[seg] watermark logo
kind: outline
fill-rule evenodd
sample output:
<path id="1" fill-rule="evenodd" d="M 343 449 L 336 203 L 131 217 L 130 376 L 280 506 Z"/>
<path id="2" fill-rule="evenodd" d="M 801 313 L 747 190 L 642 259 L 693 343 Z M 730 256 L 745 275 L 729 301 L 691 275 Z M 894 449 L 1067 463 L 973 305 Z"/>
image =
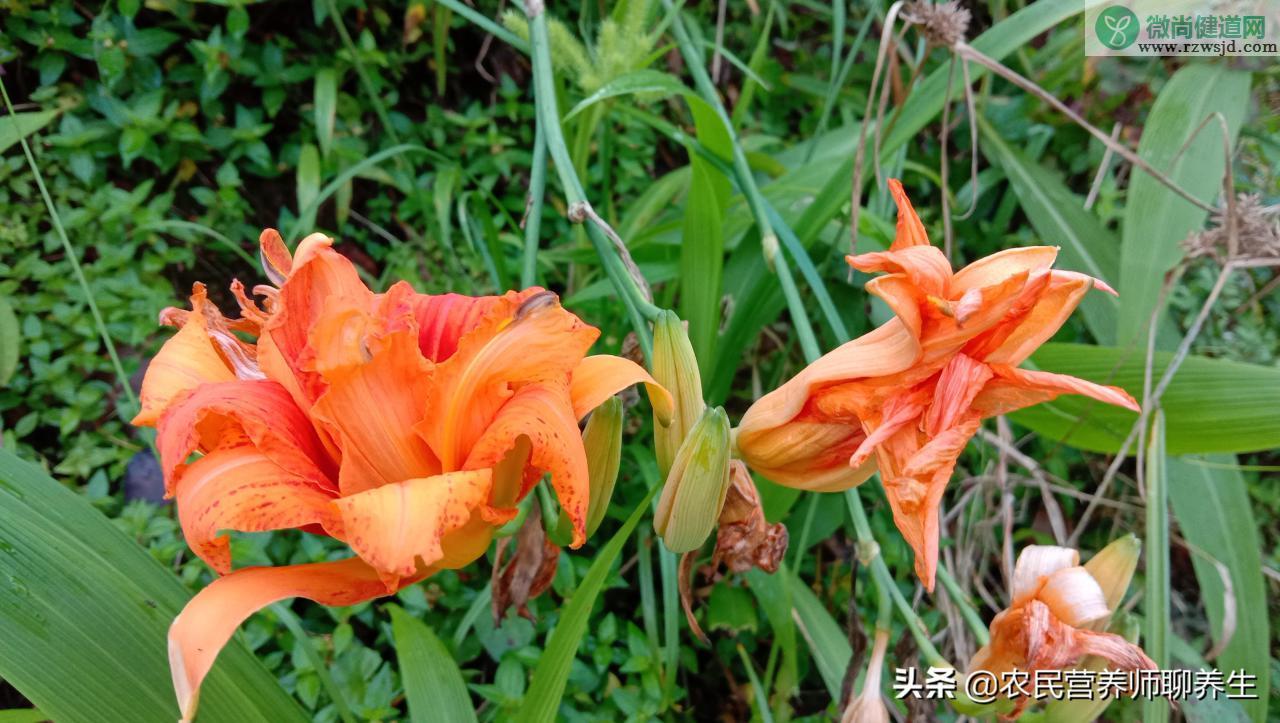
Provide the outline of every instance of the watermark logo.
<path id="1" fill-rule="evenodd" d="M 1137 15 L 1127 8 L 1119 6 L 1110 6 L 1103 10 L 1098 16 L 1095 22 L 1095 32 L 1100 42 L 1108 48 L 1115 50 L 1122 50 L 1127 48 L 1135 42 L 1140 32 L 1140 25 Z"/>
<path id="2" fill-rule="evenodd" d="M 1085 54 L 1089 56 L 1155 57 L 1160 56 L 1280 56 L 1280 0 L 1081 0 L 1086 3 Z"/>

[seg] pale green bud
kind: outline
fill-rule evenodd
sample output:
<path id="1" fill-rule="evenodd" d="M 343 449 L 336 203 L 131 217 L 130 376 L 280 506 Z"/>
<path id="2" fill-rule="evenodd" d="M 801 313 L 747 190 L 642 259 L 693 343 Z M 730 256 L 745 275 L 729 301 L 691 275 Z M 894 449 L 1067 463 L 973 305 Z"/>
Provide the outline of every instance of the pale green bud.
<path id="1" fill-rule="evenodd" d="M 623 416 L 623 405 L 620 398 L 613 396 L 603 403 L 592 412 L 583 433 L 583 443 L 586 451 L 590 490 L 586 526 L 586 535 L 591 536 L 604 519 L 619 472 L 622 438 Z"/>
<path id="2" fill-rule="evenodd" d="M 699 548 L 710 535 L 717 522 L 730 484 L 729 425 L 727 416 L 721 407 L 706 411 L 690 432 L 676 454 L 665 482 L 654 517 L 654 530 L 662 537 L 667 548 L 676 553 L 684 553 Z"/>
<path id="3" fill-rule="evenodd" d="M 703 400 L 701 379 L 696 358 L 683 323 L 673 311 L 662 311 L 654 323 L 653 378 L 670 392 L 676 406 L 668 425 L 655 418 L 656 455 L 661 475 L 666 476 L 680 447 L 688 433 L 703 415 L 705 404 Z"/>

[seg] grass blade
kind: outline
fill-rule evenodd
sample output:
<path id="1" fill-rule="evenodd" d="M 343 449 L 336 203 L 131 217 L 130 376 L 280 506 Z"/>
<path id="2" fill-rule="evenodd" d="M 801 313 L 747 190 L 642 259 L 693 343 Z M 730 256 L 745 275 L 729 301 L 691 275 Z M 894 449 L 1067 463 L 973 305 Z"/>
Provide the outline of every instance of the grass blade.
<path id="1" fill-rule="evenodd" d="M 316 647 L 315 642 L 302 626 L 296 615 L 284 603 L 276 603 L 271 606 L 273 611 L 290 631 L 319 679 L 321 685 L 329 696 L 340 719 L 346 723 L 354 723 L 356 719 L 352 712 L 342 689 L 337 686 L 329 670 L 329 665 Z"/>
<path id="2" fill-rule="evenodd" d="M 1261 574 L 1263 559 L 1248 487 L 1234 457 L 1219 455 L 1203 460 L 1169 458 L 1167 473 L 1168 496 L 1182 536 L 1193 550 L 1191 558 L 1216 647 L 1222 652 L 1212 661 L 1215 667 L 1224 671 L 1242 669 L 1257 676 L 1257 699 L 1239 701 L 1251 719 L 1259 723 L 1267 720 L 1271 668 L 1270 645 L 1271 635 L 1268 615 L 1254 612 L 1266 610 L 1268 602 L 1266 582 Z M 1235 630 L 1224 630 L 1225 609 L 1230 601 L 1240 613 L 1235 616 Z M 1230 591 L 1224 585 L 1218 564 L 1228 569 Z"/>
<path id="3" fill-rule="evenodd" d="M 392 621 L 392 631 L 410 718 L 413 723 L 443 720 L 465 723 L 476 720 L 471 698 L 459 669 L 451 653 L 429 627 L 396 605 L 388 605 Z"/>
<path id="4" fill-rule="evenodd" d="M 166 640 L 169 624 L 191 597 L 176 578 L 82 498 L 34 466 L 0 449 L 0 557 L 5 561 L 0 578 L 0 675 L 53 720 L 71 722 L 176 720 L 178 709 L 171 687 Z M 270 723 L 305 720 L 302 711 L 271 675 L 242 645 L 233 640 L 222 652 L 201 689 L 201 723 L 262 721 Z"/>
<path id="5" fill-rule="evenodd" d="M 1218 124 L 1211 122 L 1185 151 L 1179 154 L 1190 135 L 1211 113 L 1221 112 L 1226 119 L 1234 142 L 1249 102 L 1250 74 L 1218 65 L 1194 63 L 1177 70 L 1161 90 L 1149 114 L 1138 149 L 1139 155 L 1196 197 L 1211 202 L 1220 192 L 1224 170 L 1223 143 Z M 1157 304 L 1164 278 L 1182 256 L 1178 246 L 1188 233 L 1202 227 L 1207 214 L 1145 173 L 1135 173 L 1128 192 L 1121 243 L 1121 263 L 1118 289 L 1124 301 L 1121 307 L 1117 338 L 1121 346 L 1146 338 L 1144 331 Z M 1176 338 L 1160 337 L 1161 345 L 1176 343 Z"/>
<path id="6" fill-rule="evenodd" d="M 1159 669 L 1167 669 L 1169 662 L 1168 641 L 1171 636 L 1167 467 L 1165 452 L 1165 418 L 1163 410 L 1157 410 L 1152 421 L 1145 463 L 1146 501 L 1146 538 L 1143 546 L 1146 557 L 1146 572 L 1144 604 L 1144 648 Z M 1146 723 L 1163 723 L 1169 719 L 1169 703 L 1164 698 L 1155 697 L 1143 701 L 1143 718 Z"/>
<path id="7" fill-rule="evenodd" d="M 660 487 L 655 485 L 637 506 L 623 525 L 600 551 L 570 599 L 560 610 L 560 621 L 551 633 L 535 670 L 521 709 L 521 719 L 538 723 L 555 721 L 571 666 L 586 630 L 590 614 L 608 575 L 632 532 L 648 510 L 651 500 Z"/>

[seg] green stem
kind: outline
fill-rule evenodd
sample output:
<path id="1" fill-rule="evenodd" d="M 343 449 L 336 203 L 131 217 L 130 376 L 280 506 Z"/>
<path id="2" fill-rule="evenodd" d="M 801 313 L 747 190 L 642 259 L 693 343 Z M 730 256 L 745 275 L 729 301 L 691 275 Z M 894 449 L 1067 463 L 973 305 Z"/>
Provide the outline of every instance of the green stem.
<path id="1" fill-rule="evenodd" d="M 1165 420 L 1163 411 L 1157 408 L 1150 426 L 1150 437 L 1146 452 L 1144 478 L 1146 489 L 1146 540 L 1143 546 L 1146 557 L 1146 583 L 1144 605 L 1144 641 L 1146 651 L 1159 669 L 1166 669 L 1169 664 L 1168 641 L 1171 636 L 1168 505 L 1166 474 Z M 1162 723 L 1170 718 L 1168 701 L 1157 697 L 1143 702 L 1143 720 L 1149 723 Z"/>
<path id="2" fill-rule="evenodd" d="M 979 645 L 985 646 L 990 642 L 989 631 L 975 608 L 949 571 L 945 566 L 939 565 L 937 569 L 937 576 L 947 591 L 953 603 L 957 606 Z"/>
<path id="3" fill-rule="evenodd" d="M 539 243 L 539 236 L 545 192 L 547 164 L 547 149 L 543 127 L 538 123 L 536 129 L 528 195 L 529 206 L 525 219 L 524 232 L 525 236 L 522 262 L 521 283 L 522 288 L 528 288 L 535 285 L 537 276 L 536 259 Z"/>
<path id="4" fill-rule="evenodd" d="M 6 111 L 10 117 L 25 155 L 64 251 L 79 286 L 84 295 L 100 337 L 106 348 L 119 384 L 135 412 L 140 409 L 139 401 L 133 390 L 129 377 L 125 372 L 114 344 L 109 334 L 103 317 L 99 309 L 76 252 L 70 241 L 28 142 L 19 125 L 3 80 L 0 76 L 0 91 Z"/>
<path id="5" fill-rule="evenodd" d="M 530 51 L 529 44 L 525 41 L 493 20 L 458 0 L 434 0 L 439 4 L 470 21 L 488 33 L 527 55 Z"/>
<path id="6" fill-rule="evenodd" d="M 544 132 L 544 138 L 570 206 L 588 203 L 585 191 L 577 174 L 564 139 L 557 106 L 546 17 L 541 0 L 532 0 L 526 7 L 530 23 L 530 47 L 538 123 Z M 646 299 L 628 273 L 612 243 L 594 223 L 586 223 L 586 231 L 609 278 L 621 298 L 646 359 L 652 357 L 652 340 L 645 316 L 656 314 L 657 309 Z"/>
<path id="7" fill-rule="evenodd" d="M 281 602 L 271 605 L 272 609 L 288 629 L 302 649 L 318 678 L 322 687 L 331 699 L 338 717 L 345 723 L 356 723 L 357 719 L 354 715 L 341 689 L 335 682 L 330 672 L 327 662 L 316 647 L 315 642 L 306 632 L 295 614 Z"/>

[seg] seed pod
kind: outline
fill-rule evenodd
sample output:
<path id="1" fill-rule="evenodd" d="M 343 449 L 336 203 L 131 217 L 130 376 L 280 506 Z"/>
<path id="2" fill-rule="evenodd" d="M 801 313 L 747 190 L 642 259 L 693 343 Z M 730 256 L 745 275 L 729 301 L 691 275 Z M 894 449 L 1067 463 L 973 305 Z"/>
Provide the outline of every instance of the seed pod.
<path id="1" fill-rule="evenodd" d="M 623 407 L 622 401 L 616 395 L 603 403 L 591 414 L 583 433 L 583 443 L 586 450 L 590 491 L 586 524 L 586 535 L 591 536 L 604 519 L 614 488 L 619 470 L 622 437 Z"/>
<path id="2" fill-rule="evenodd" d="M 724 503 L 729 484 L 729 422 L 723 408 L 707 409 L 680 447 L 668 473 L 655 514 L 654 527 L 670 551 L 682 553 L 699 548 L 712 532 Z"/>
<path id="3" fill-rule="evenodd" d="M 701 379 L 696 358 L 683 323 L 673 311 L 663 311 L 654 323 L 653 376 L 657 382 L 671 392 L 676 407 L 668 425 L 655 418 L 656 455 L 660 472 L 665 478 L 685 437 L 703 415 L 705 404 L 703 400 Z"/>

